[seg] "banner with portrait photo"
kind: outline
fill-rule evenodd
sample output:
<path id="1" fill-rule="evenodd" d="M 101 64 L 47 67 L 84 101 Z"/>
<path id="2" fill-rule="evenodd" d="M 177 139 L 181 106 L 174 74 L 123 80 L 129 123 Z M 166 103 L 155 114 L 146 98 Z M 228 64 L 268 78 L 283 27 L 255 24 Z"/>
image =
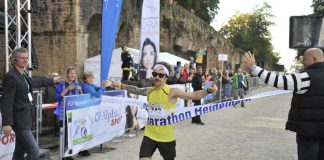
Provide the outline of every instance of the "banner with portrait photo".
<path id="1" fill-rule="evenodd" d="M 141 27 L 140 60 L 140 65 L 138 79 L 147 79 L 151 77 L 152 75 L 152 71 L 154 66 L 159 59 L 159 52 L 160 52 L 159 48 L 160 44 L 159 45 L 160 37 L 160 0 L 144 0 L 143 3 L 142 10 Z"/>

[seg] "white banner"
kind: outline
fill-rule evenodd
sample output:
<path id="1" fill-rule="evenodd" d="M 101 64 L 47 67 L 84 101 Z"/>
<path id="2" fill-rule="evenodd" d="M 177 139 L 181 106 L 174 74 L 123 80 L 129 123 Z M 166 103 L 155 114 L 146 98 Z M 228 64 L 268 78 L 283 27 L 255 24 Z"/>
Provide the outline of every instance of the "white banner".
<path id="1" fill-rule="evenodd" d="M 116 137 L 122 136 L 125 132 L 126 120 L 126 107 L 132 108 L 132 112 L 129 113 L 134 115 L 133 116 L 137 118 L 135 122 L 131 121 L 131 123 L 136 123 L 140 128 L 144 127 L 147 122 L 148 116 L 146 111 L 144 108 L 145 102 L 135 99 L 119 97 L 112 97 L 103 95 L 101 99 L 97 98 L 91 98 L 87 95 L 81 95 L 79 96 L 67 97 L 66 100 L 67 107 L 70 108 L 67 112 L 68 130 L 68 149 L 65 153 L 65 156 L 69 156 L 77 154 L 80 151 L 92 148 L 98 145 L 106 142 L 111 140 Z"/>
<path id="2" fill-rule="evenodd" d="M 283 94 L 287 93 L 291 93 L 291 91 L 283 90 L 277 90 L 275 91 L 265 92 L 254 96 L 243 99 L 229 101 L 221 102 L 216 102 L 198 106 L 195 106 L 183 108 L 177 108 L 173 110 L 159 110 L 157 111 L 148 109 L 148 113 L 149 117 L 148 121 L 148 125 L 166 125 L 175 123 L 189 119 L 195 116 L 204 114 L 222 109 L 232 106 L 239 105 L 242 103 L 253 100 L 254 99 Z"/>
<path id="3" fill-rule="evenodd" d="M 15 147 L 15 135 L 13 134 L 9 136 L 8 137 L 4 136 L 2 129 L 2 118 L 0 113 L 0 139 L 0 160 L 11 160 L 12 158 Z"/>
<path id="4" fill-rule="evenodd" d="M 141 27 L 140 56 L 141 54 L 140 61 L 140 68 L 139 79 L 146 79 L 151 77 L 152 75 L 152 70 L 154 65 L 159 59 L 159 55 L 160 49 L 159 51 L 160 31 L 160 0 L 144 0 L 143 3 L 142 10 Z"/>
<path id="5" fill-rule="evenodd" d="M 227 59 L 228 59 L 226 54 L 219 54 L 218 56 L 218 60 L 221 61 L 227 61 Z"/>

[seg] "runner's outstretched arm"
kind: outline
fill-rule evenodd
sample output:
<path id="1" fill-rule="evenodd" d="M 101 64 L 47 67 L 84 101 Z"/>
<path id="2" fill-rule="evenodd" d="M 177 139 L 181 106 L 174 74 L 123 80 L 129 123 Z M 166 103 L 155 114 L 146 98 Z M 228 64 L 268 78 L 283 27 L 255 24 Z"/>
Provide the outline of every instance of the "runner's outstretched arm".
<path id="1" fill-rule="evenodd" d="M 212 86 L 205 90 L 203 90 L 192 92 L 186 92 L 178 88 L 172 88 L 170 91 L 170 96 L 173 98 L 179 98 L 187 100 L 199 100 L 207 95 L 207 94 L 216 92 L 218 90 L 217 86 Z"/>

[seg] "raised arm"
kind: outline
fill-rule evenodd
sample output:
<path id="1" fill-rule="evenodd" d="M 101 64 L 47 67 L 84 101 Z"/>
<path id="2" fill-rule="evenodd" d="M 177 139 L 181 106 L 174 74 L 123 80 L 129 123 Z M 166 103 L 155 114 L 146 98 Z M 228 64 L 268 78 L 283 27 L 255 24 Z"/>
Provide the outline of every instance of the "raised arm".
<path id="1" fill-rule="evenodd" d="M 112 79 L 108 80 L 111 81 L 113 86 L 118 87 L 122 89 L 124 89 L 128 91 L 130 93 L 140 95 L 147 96 L 148 90 L 150 88 L 140 88 L 132 85 L 128 85 L 117 82 L 114 80 L 110 80 Z"/>
<path id="2" fill-rule="evenodd" d="M 246 52 L 243 58 L 243 61 L 247 67 L 251 69 L 254 76 L 257 76 L 266 84 L 274 86 L 274 87 L 286 90 L 291 90 L 297 93 L 298 94 L 302 94 L 306 92 L 309 89 L 310 85 L 310 80 L 309 76 L 306 72 L 300 73 L 295 73 L 287 75 L 279 75 L 274 72 L 271 72 L 264 69 L 255 65 L 255 61 L 254 54 L 253 56 L 250 52 Z"/>

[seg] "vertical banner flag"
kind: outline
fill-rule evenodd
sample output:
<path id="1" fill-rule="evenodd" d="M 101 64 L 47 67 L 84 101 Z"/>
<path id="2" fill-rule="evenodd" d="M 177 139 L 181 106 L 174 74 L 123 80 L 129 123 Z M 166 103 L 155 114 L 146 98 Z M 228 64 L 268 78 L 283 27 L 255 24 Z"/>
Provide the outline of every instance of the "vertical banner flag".
<path id="1" fill-rule="evenodd" d="M 114 46 L 115 40 L 116 37 L 118 24 L 123 0 L 103 0 L 102 7 L 102 31 L 101 52 L 101 81 L 107 80 L 109 71 L 110 63 Z"/>
<path id="2" fill-rule="evenodd" d="M 146 79 L 151 77 L 153 68 L 159 58 L 159 54 L 160 26 L 160 0 L 144 0 L 142 8 L 141 29 L 140 57 L 140 62 L 139 79 Z"/>

